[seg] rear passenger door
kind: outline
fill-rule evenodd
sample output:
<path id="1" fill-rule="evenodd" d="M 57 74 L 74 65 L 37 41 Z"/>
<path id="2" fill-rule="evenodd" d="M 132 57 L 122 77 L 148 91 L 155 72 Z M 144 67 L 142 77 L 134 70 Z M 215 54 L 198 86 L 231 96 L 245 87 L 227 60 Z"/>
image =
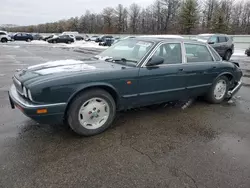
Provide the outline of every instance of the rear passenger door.
<path id="1" fill-rule="evenodd" d="M 227 49 L 227 39 L 228 41 L 227 37 L 223 36 L 219 36 L 218 38 L 220 46 L 220 54 L 223 58 L 225 54 L 225 53 Z"/>
<path id="2" fill-rule="evenodd" d="M 218 63 L 214 61 L 214 60 L 209 49 L 208 49 L 207 45 L 200 44 L 184 43 L 186 54 L 186 62 L 184 68 L 185 73 L 188 75 L 187 78 L 186 87 L 188 91 L 188 95 L 191 96 L 195 96 L 200 95 L 206 92 L 212 84 L 214 79 L 215 78 L 217 74 L 216 72 Z"/>

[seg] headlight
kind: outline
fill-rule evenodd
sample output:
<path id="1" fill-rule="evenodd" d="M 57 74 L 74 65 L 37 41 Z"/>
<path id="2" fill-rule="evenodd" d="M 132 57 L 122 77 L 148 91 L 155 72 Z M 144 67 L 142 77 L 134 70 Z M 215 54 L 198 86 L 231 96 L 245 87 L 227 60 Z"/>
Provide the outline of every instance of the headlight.
<path id="1" fill-rule="evenodd" d="M 33 101 L 32 97 L 31 92 L 32 91 L 28 90 L 28 98 L 32 101 Z"/>
<path id="2" fill-rule="evenodd" d="M 24 86 L 23 89 L 23 93 L 26 98 L 28 97 L 27 92 L 27 90 Z"/>

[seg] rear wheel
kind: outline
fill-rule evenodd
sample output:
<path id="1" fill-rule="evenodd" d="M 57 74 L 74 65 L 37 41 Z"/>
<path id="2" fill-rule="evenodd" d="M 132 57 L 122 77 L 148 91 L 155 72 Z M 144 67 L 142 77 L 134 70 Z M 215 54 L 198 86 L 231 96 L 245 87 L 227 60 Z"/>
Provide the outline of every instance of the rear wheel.
<path id="1" fill-rule="evenodd" d="M 218 78 L 217 78 L 210 89 L 206 96 L 207 100 L 211 103 L 218 104 L 216 103 L 221 103 L 225 99 L 227 95 L 229 82 L 227 77 L 226 76 L 222 76 Z"/>
<path id="2" fill-rule="evenodd" d="M 1 41 L 2 43 L 6 43 L 8 41 L 7 38 L 2 38 Z"/>
<path id="3" fill-rule="evenodd" d="M 80 135 L 86 136 L 90 136 L 98 134 L 110 127 L 114 119 L 116 112 L 116 105 L 111 95 L 107 92 L 103 90 L 99 89 L 91 89 L 77 96 L 71 104 L 68 111 L 67 116 L 68 123 L 71 128 L 75 132 Z"/>
<path id="4" fill-rule="evenodd" d="M 229 61 L 232 55 L 232 54 L 231 50 L 227 50 L 225 54 L 223 59 L 227 61 Z"/>

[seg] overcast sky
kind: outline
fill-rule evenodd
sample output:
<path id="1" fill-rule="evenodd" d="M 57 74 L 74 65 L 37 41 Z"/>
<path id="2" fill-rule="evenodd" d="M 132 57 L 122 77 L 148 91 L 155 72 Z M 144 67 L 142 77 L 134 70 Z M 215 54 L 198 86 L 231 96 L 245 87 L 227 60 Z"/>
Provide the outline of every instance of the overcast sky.
<path id="1" fill-rule="evenodd" d="M 139 4 L 141 6 L 146 6 L 152 3 L 152 0 L 0 0 L 0 24 L 9 24 L 26 25 L 43 23 L 55 21 L 62 19 L 78 16 L 81 16 L 87 10 L 97 13 L 102 11 L 102 9 L 108 6 L 116 7 L 119 3 L 125 5 L 123 6 L 128 6 L 134 2 Z"/>

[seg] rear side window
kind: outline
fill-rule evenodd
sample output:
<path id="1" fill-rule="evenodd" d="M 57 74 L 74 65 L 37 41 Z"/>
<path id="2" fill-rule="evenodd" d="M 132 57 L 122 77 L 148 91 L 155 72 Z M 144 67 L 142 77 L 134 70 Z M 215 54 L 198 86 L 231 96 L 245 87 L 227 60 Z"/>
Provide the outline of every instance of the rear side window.
<path id="1" fill-rule="evenodd" d="M 195 44 L 184 44 L 185 46 L 186 53 L 187 63 L 200 62 L 209 62 L 213 61 L 213 59 L 208 49 L 205 45 Z"/>
<path id="2" fill-rule="evenodd" d="M 221 61 L 221 58 L 218 54 L 214 49 L 215 48 L 213 48 L 210 46 L 209 45 L 210 50 L 212 53 L 216 61 Z"/>
<path id="3" fill-rule="evenodd" d="M 2 32 L 0 32 L 0 35 L 6 35 L 6 33 Z"/>
<path id="4" fill-rule="evenodd" d="M 219 43 L 227 42 L 227 41 L 226 37 L 222 36 L 217 37 L 219 38 Z"/>

